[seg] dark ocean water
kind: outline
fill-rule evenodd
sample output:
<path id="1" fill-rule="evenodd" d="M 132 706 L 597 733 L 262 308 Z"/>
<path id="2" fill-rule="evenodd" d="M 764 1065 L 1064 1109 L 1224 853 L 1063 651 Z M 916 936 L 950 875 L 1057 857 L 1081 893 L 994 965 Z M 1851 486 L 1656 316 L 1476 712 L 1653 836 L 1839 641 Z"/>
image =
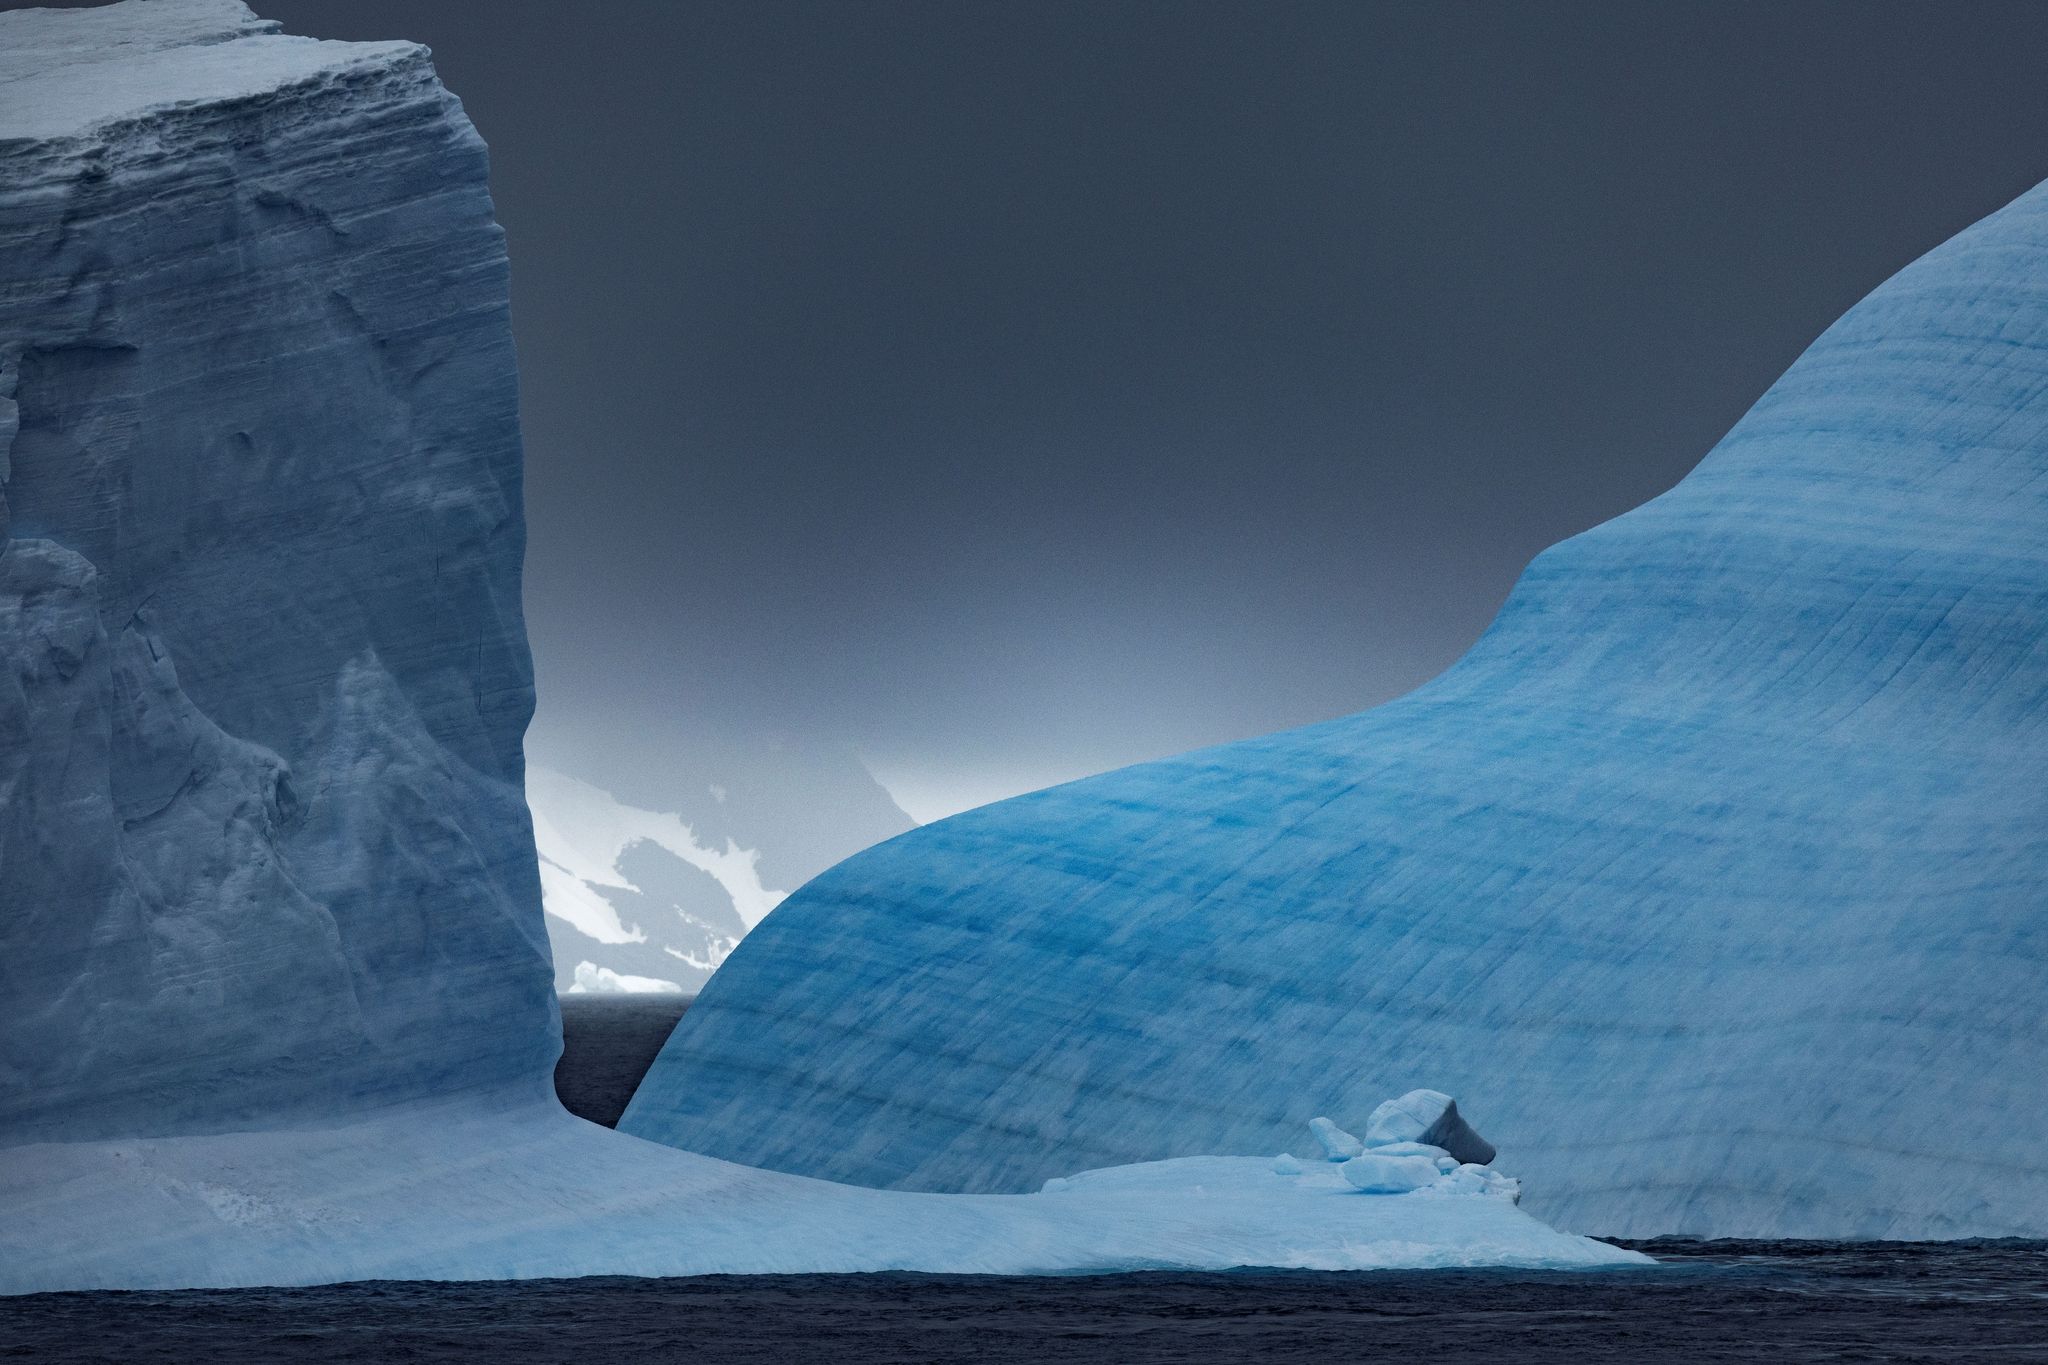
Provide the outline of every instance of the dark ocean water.
<path id="1" fill-rule="evenodd" d="M 564 1107 L 578 1116 L 608 1127 L 615 1126 L 634 1090 L 694 997 L 679 995 L 592 995 L 562 997 L 564 1049 L 555 1072 L 556 1091 Z"/>
<path id="2" fill-rule="evenodd" d="M 1453 1362 L 1812 1361 L 2014 1362 L 2048 1360 L 2048 1243 L 1928 1245 L 1644 1244 L 1672 1264 L 1653 1270 L 1599 1273 L 1444 1272 L 1164 1274 L 1039 1278 L 894 1275 L 571 1280 L 478 1283 L 384 1282 L 306 1289 L 45 1295 L 0 1301 L 0 1359 L 147 1361 L 432 1361 L 965 1362 Z"/>
<path id="3" fill-rule="evenodd" d="M 0 1361 L 408 1361 L 963 1362 L 1412 1362 L 1435 1365 L 1463 1362 L 1807 1361 L 2048 1362 L 2048 1242 L 1835 1244 L 1657 1241 L 1632 1244 L 1665 1262 L 1655 1269 L 1608 1272 L 1254 1272 L 1029 1278 L 898 1274 L 452 1283 L 381 1282 L 299 1289 L 67 1294 L 0 1299 Z M 556 1082 L 567 1106 L 599 1121 L 613 1121 L 687 1001 L 565 1001 L 566 1052 Z"/>

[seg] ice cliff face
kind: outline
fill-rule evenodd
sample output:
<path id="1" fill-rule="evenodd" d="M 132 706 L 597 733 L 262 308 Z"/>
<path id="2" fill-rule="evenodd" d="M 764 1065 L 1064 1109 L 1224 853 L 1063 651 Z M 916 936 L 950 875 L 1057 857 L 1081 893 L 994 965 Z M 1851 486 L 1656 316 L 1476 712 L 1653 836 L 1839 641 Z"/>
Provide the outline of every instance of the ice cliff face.
<path id="1" fill-rule="evenodd" d="M 1547 1228 L 1514 1207 L 1512 1181 L 1387 1150 L 1344 1173 L 1240 1156 L 1086 1172 L 1038 1195 L 949 1198 L 861 1189 L 745 1168 L 627 1138 L 568 1116 L 546 1088 L 557 1039 L 519 749 L 531 694 L 518 608 L 519 460 L 502 246 L 484 189 L 482 147 L 415 47 L 287 40 L 221 0 L 158 0 L 97 10 L 0 14 L 0 483 L 11 522 L 0 563 L 0 1293 L 418 1278 L 908 1270 L 1011 1273 L 1149 1268 L 1621 1265 L 1643 1257 Z M 646 895 L 658 876 L 614 840 L 620 806 L 558 847 L 609 891 L 615 873 Z M 710 858 L 699 829 L 640 810 L 624 823 L 658 851 Z M 709 874 L 745 914 L 766 913 L 730 844 Z"/>
<path id="2" fill-rule="evenodd" d="M 192 1131 L 461 1088 L 543 1084 L 557 1041 L 519 752 L 532 689 L 520 614 L 520 455 L 503 241 L 486 191 L 484 147 L 418 47 L 285 38 L 230 0 L 0 14 L 0 800 L 0 1140 Z"/>
<path id="3" fill-rule="evenodd" d="M 906 1189 L 1021 1190 L 1067 1165 L 1288 1146 L 1318 1104 L 1354 1122 L 1378 1095 L 1430 1083 L 1475 1098 L 1538 1214 L 1596 1232 L 1920 1237 L 2048 1232 L 2040 1115 L 2048 1100 L 2048 341 L 2048 189 L 2037 189 L 1904 270 L 1835 324 L 1673 492 L 1539 556 L 1484 639 L 1446 675 L 1398 702 L 1347 719 L 1126 770 L 966 813 L 862 853 L 792 896 L 746 941 L 693 1007 L 623 1119 L 624 1131 L 750 1164 Z"/>

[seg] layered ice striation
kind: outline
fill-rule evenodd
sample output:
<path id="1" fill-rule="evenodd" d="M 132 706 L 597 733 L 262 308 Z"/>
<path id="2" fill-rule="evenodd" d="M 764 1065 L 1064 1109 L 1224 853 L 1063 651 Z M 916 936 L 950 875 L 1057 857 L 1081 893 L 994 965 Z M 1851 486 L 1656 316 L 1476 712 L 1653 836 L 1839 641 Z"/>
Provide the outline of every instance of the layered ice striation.
<path id="1" fill-rule="evenodd" d="M 499 1084 L 540 1087 L 558 1044 L 519 750 L 533 695 L 520 609 L 520 452 L 503 237 L 491 214 L 484 146 L 415 44 L 333 44 L 281 35 L 228 0 L 0 14 L 0 1139 L 177 1133 Z"/>
<path id="2" fill-rule="evenodd" d="M 1619 1265 L 1643 1257 L 1548 1228 L 1490 1190 L 1445 1179 L 1392 1198 L 1369 1196 L 1330 1167 L 1283 1177 L 1267 1158 L 1212 1157 L 1089 1172 L 1059 1191 L 987 1196 L 903 1194 L 743 1168 L 571 1119 L 547 1090 L 558 1034 L 519 746 L 532 698 L 519 605 L 519 445 L 502 239 L 490 213 L 482 145 L 416 46 L 289 39 L 223 0 L 152 0 L 97 9 L 0 13 L 0 1292 L 297 1283 L 353 1278 L 913 1269 L 1012 1272 L 1232 1266 Z M 602 803 L 551 847 L 557 872 L 610 894 L 610 925 L 694 905 L 718 950 L 772 905 L 750 851 L 653 812 Z"/>
<path id="3" fill-rule="evenodd" d="M 2036 189 L 1903 270 L 1828 329 L 1679 487 L 1538 557 L 1480 643 L 1431 685 L 1365 714 L 1112 773 L 962 814 L 860 854 L 794 894 L 741 946 L 691 1010 L 623 1118 L 623 1130 L 735 1161 L 906 1190 L 1022 1190 L 1067 1164 L 1296 1148 L 1307 1096 L 1341 1117 L 1419 1081 L 1486 1098 L 1487 1126 L 1545 1216 L 1603 1233 L 1925 1237 L 2048 1233 L 2039 1114 L 2048 1101 L 2048 334 L 2048 189 Z"/>

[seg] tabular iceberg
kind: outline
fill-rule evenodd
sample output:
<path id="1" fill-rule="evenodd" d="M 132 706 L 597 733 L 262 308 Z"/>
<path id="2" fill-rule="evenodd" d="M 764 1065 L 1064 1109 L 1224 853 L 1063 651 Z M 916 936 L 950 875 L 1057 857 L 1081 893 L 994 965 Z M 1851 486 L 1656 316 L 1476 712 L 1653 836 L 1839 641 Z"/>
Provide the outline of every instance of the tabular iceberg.
<path id="1" fill-rule="evenodd" d="M 1027 1189 L 1077 1153 L 1103 1163 L 1274 1149 L 1324 1104 L 1351 1111 L 1416 1083 L 1484 1097 L 1488 1128 L 1544 1216 L 1603 1233 L 1925 1237 L 2048 1233 L 2040 1115 L 2048 1102 L 2048 187 L 2038 188 L 1909 266 L 1829 328 L 1679 487 L 1538 557 L 1480 643 L 1431 685 L 1365 714 L 1095 777 L 963 814 L 861 853 L 798 891 L 743 943 L 689 1013 L 622 1118 L 623 1131 L 749 1164 L 908 1190 Z"/>
<path id="2" fill-rule="evenodd" d="M 542 1077 L 558 1045 L 519 746 L 533 696 L 520 608 L 521 474 L 505 251 L 486 188 L 486 150 L 415 44 L 332 44 L 284 36 L 228 0 L 6 14 L 0 61 L 0 488 L 8 520 L 0 693 L 0 956 L 0 1132 L 52 1136 L 173 1132 Z"/>
<path id="3" fill-rule="evenodd" d="M 533 700 L 519 601 L 520 457 L 503 246 L 486 191 L 484 147 L 418 46 L 290 39 L 230 0 L 133 0 L 100 10 L 0 13 L 0 1291 L 293 1283 L 349 1278 L 888 1269 L 1038 1271 L 1148 1267 L 1633 1264 L 1643 1257 L 1545 1228 L 1491 1186 L 1445 1177 L 1397 1197 L 1361 1194 L 1330 1169 L 1285 1177 L 1268 1158 L 1223 1157 L 1088 1173 L 1061 1191 L 985 1197 L 901 1194 L 737 1167 L 572 1120 L 547 1083 L 560 1043 L 519 743 Z"/>

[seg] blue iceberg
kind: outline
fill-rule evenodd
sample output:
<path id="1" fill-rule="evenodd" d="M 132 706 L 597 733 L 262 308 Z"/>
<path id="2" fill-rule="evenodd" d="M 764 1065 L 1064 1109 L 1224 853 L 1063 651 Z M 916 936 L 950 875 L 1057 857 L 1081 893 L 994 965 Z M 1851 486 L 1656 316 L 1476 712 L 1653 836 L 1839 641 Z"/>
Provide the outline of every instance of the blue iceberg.
<path id="1" fill-rule="evenodd" d="M 520 605 L 520 451 L 502 233 L 491 216 L 483 144 L 417 45 L 326 43 L 282 35 L 233 0 L 133 0 L 104 8 L 0 13 L 0 1291 L 280 1284 L 363 1278 L 889 1270 L 1024 1272 L 1152 1267 L 1641 1264 L 1641 1255 L 1553 1230 L 1516 1207 L 1508 1185 L 1447 1171 L 1402 1195 L 1364 1195 L 1330 1168 L 1283 1177 L 1267 1154 L 1130 1164 L 1029 1193 L 956 1196 L 874 1190 L 741 1167 L 600 1129 L 562 1111 L 548 1085 L 560 1041 L 520 743 L 533 698 Z M 560 846 L 587 888 L 625 889 L 620 832 L 711 862 L 737 910 L 768 907 L 766 889 L 712 858 L 677 819 L 610 805 Z M 713 920 L 699 947 L 746 925 Z"/>
<path id="2" fill-rule="evenodd" d="M 2038 188 L 1908 266 L 1829 328 L 1677 488 L 1536 558 L 1484 638 L 1444 675 L 1398 701 L 1340 720 L 1125 769 L 968 812 L 877 846 L 809 883 L 768 917 L 709 984 L 633 1100 L 621 1128 L 654 1141 L 778 1170 L 906 1190 L 1016 1191 L 1079 1158 L 1102 1164 L 1297 1145 L 1309 1117 L 1365 1114 L 1377 1098 L 1426 1084 L 1484 1101 L 1481 1118 L 1541 1216 L 1602 1233 L 1857 1237 L 2048 1236 L 2048 1180 L 2032 1115 L 2048 1106 L 2048 249 L 2048 188 Z"/>

